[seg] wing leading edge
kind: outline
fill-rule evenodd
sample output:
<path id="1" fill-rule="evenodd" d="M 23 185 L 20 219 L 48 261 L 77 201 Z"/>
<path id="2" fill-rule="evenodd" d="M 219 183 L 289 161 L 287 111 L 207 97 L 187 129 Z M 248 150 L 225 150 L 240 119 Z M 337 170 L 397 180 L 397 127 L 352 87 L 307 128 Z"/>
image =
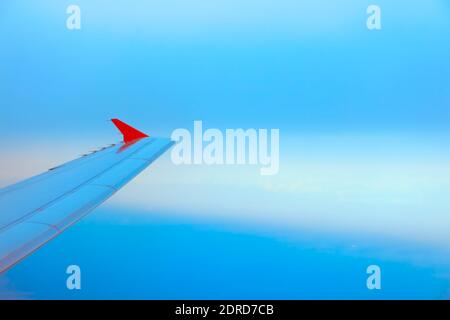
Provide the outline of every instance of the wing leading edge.
<path id="1" fill-rule="evenodd" d="M 90 212 L 105 201 L 142 171 L 174 144 L 170 139 L 150 137 L 118 120 L 113 118 L 115 124 L 124 136 L 124 142 L 102 149 L 94 153 L 66 163 L 41 174 L 0 190 L 0 273 L 5 271 L 49 241 Z"/>

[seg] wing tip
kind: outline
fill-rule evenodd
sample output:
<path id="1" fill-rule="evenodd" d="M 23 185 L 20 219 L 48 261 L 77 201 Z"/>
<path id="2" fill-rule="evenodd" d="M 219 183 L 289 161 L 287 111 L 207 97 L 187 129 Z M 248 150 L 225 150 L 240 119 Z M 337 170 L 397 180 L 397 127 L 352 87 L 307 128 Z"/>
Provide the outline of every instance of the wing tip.
<path id="1" fill-rule="evenodd" d="M 140 139 L 149 137 L 150 136 L 140 131 L 124 122 L 117 118 L 112 118 L 111 120 L 113 123 L 122 134 L 124 143 L 129 143 L 137 140 Z"/>

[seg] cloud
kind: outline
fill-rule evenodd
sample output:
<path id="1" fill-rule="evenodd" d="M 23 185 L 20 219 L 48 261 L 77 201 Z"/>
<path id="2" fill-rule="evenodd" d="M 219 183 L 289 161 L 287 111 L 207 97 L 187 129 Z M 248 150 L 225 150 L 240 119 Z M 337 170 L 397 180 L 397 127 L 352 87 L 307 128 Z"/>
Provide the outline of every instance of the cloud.
<path id="1" fill-rule="evenodd" d="M 441 147 L 433 148 L 415 142 L 411 144 L 407 141 L 390 138 L 363 138 L 365 146 L 357 145 L 351 137 L 331 138 L 323 145 L 318 138 L 312 137 L 310 143 L 296 141 L 294 146 L 284 141 L 279 175 L 269 177 L 260 176 L 255 166 L 178 166 L 171 164 L 169 153 L 139 176 L 110 200 L 110 204 L 127 208 L 151 211 L 170 211 L 188 215 L 215 217 L 225 217 L 258 223 L 293 226 L 348 232 L 361 232 L 385 234 L 415 240 L 435 242 L 447 246 L 449 242 L 448 229 L 450 220 L 447 214 L 450 204 L 447 195 L 450 190 L 450 174 L 447 169 L 449 155 L 443 155 Z M 383 144 L 384 148 L 375 147 L 376 144 Z"/>

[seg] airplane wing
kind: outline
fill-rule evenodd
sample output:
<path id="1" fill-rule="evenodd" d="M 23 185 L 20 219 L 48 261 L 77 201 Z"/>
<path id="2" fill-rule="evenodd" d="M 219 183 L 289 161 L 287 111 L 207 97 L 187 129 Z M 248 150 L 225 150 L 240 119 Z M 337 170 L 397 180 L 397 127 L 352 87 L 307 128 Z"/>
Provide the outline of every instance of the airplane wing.
<path id="1" fill-rule="evenodd" d="M 51 169 L 44 173 L 7 187 L 0 190 L 0 273 L 5 271 L 49 241 L 101 204 L 153 162 L 157 158 L 173 145 L 171 139 L 150 137 L 117 119 L 112 119 L 113 122 L 123 135 L 123 142 L 103 148 L 97 151 Z"/>

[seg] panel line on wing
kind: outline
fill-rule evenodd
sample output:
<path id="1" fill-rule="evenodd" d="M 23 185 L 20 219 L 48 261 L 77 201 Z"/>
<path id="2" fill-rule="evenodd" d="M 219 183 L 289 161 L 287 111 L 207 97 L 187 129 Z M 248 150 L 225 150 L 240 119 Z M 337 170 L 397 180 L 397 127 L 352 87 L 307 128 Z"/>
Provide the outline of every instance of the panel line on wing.
<path id="1" fill-rule="evenodd" d="M 25 180 L 17 182 L 16 184 L 0 189 L 0 198 L 5 195 L 12 192 L 16 191 L 29 186 L 49 179 L 54 176 L 70 170 L 77 169 L 71 166 L 75 164 L 78 166 L 91 162 L 100 158 L 105 157 L 110 153 L 114 152 L 114 145 L 106 148 L 103 152 L 99 152 L 75 159 L 62 164 L 54 168 L 54 170 L 47 170 L 47 171 Z"/>

